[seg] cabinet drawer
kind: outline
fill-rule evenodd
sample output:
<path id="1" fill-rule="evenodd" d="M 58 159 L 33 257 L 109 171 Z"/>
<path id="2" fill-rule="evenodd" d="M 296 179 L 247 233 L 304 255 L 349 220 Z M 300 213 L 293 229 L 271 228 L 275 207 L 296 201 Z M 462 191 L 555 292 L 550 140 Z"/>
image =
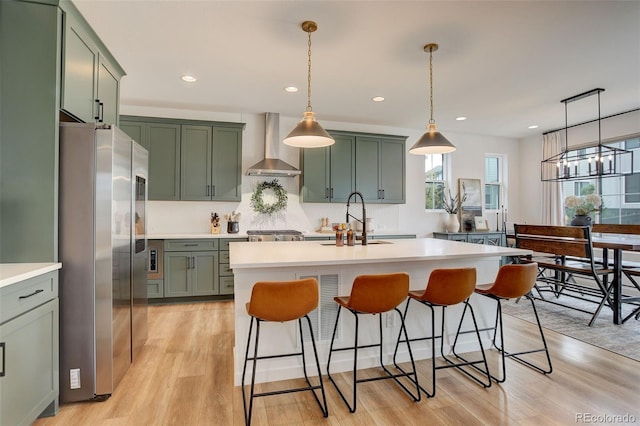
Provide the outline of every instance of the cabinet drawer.
<path id="1" fill-rule="evenodd" d="M 154 298 L 164 298 L 164 280 L 147 280 L 147 296 L 149 299 Z"/>
<path id="2" fill-rule="evenodd" d="M 6 321 L 45 303 L 50 300 L 58 297 L 58 271 L 45 274 L 11 285 L 4 287 L 0 289 L 0 324 Z"/>
<path id="3" fill-rule="evenodd" d="M 218 250 L 218 239 L 205 239 L 203 240 L 164 240 L 164 251 L 195 251 Z"/>
<path id="4" fill-rule="evenodd" d="M 228 265 L 229 261 L 229 251 L 220 251 L 219 254 L 219 260 L 220 264 L 227 263 Z"/>
<path id="5" fill-rule="evenodd" d="M 233 271 L 228 263 L 220 263 L 219 268 L 219 275 L 222 276 L 226 276 L 233 275 Z"/>
<path id="6" fill-rule="evenodd" d="M 232 276 L 223 276 L 225 277 L 220 277 L 220 282 L 219 280 L 220 288 L 220 294 L 223 295 L 229 295 L 234 293 L 234 277 Z"/>

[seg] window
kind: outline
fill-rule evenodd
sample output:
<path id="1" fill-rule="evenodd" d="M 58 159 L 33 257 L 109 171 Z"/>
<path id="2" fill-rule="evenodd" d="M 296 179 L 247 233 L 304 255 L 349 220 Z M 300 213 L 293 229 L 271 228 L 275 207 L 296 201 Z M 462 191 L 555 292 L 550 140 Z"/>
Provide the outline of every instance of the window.
<path id="1" fill-rule="evenodd" d="M 498 210 L 502 208 L 504 204 L 502 197 L 503 175 L 503 164 L 502 157 L 497 155 L 485 155 L 485 205 L 485 210 Z"/>
<path id="2" fill-rule="evenodd" d="M 444 174 L 444 155 L 440 154 L 435 154 L 431 155 L 425 155 L 425 209 L 430 210 L 442 209 L 442 203 L 445 185 Z"/>
<path id="3" fill-rule="evenodd" d="M 593 193 L 600 194 L 602 199 L 602 206 L 601 211 L 594 213 L 593 217 L 597 223 L 627 224 L 640 224 L 640 136 L 606 143 L 605 145 L 632 150 L 634 154 L 634 174 L 623 176 L 587 179 L 570 182 L 563 182 L 562 187 L 564 198 L 570 195 L 584 196 Z M 580 150 L 590 154 L 596 153 L 596 146 Z M 569 223 L 573 217 L 569 217 L 569 212 L 565 209 L 565 223 Z"/>

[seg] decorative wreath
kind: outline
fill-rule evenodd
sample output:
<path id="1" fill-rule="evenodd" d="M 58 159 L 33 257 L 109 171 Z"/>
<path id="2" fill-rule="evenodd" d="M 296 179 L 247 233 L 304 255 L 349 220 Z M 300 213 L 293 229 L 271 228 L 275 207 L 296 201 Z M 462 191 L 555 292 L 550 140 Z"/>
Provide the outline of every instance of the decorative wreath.
<path id="1" fill-rule="evenodd" d="M 277 179 L 275 179 L 269 182 L 265 181 L 259 184 L 258 184 L 251 197 L 251 205 L 254 211 L 264 214 L 273 214 L 286 208 L 288 198 L 286 190 L 282 186 Z M 266 189 L 271 189 L 274 193 L 277 199 L 274 203 L 266 204 L 263 199 L 263 191 Z"/>

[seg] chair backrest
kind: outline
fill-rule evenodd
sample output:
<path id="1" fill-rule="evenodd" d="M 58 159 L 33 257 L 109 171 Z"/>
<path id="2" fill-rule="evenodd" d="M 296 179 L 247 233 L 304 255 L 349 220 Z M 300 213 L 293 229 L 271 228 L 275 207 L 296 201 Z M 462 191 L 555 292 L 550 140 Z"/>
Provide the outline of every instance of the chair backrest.
<path id="1" fill-rule="evenodd" d="M 599 233 L 622 234 L 636 234 L 640 235 L 640 225 L 630 224 L 593 224 L 592 229 L 592 233 Z"/>
<path id="2" fill-rule="evenodd" d="M 318 284 L 316 278 L 307 278 L 298 280 L 265 282 L 256 282 L 253 287 L 250 301 L 247 305 L 247 310 L 248 314 L 257 318 L 268 321 L 288 321 L 300 318 L 317 308 L 319 299 Z"/>
<path id="3" fill-rule="evenodd" d="M 436 269 L 431 272 L 428 281 L 426 289 L 421 298 L 432 303 L 445 306 L 457 304 L 462 302 L 468 298 L 474 291 L 476 283 L 476 269 L 472 267 L 462 268 Z"/>
<path id="4" fill-rule="evenodd" d="M 395 308 L 407 298 L 410 279 L 407 273 L 399 273 L 364 275 L 360 275 L 355 278 L 353 284 L 347 307 L 356 311 L 367 313 L 380 313 L 389 311 Z"/>
<path id="5" fill-rule="evenodd" d="M 529 263 L 527 264 L 511 264 L 503 265 L 499 270 L 494 283 L 490 291 L 494 295 L 504 298 L 516 298 L 521 297 L 528 293 L 533 287 L 536 282 L 538 263 Z"/>
<path id="6" fill-rule="evenodd" d="M 560 256 L 571 256 L 585 258 L 592 258 L 592 248 L 591 235 L 589 227 L 567 226 L 526 225 L 515 224 L 515 236 L 517 248 L 527 249 L 537 252 L 554 254 Z"/>

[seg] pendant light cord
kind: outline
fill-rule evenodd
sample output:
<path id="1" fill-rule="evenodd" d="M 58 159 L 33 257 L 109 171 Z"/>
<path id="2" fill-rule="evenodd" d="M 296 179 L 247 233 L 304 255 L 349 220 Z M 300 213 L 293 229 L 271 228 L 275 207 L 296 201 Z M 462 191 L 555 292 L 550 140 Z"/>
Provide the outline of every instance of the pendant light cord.
<path id="1" fill-rule="evenodd" d="M 308 99 L 307 103 L 307 107 L 306 109 L 309 113 L 310 112 L 312 111 L 311 100 L 311 31 L 308 31 L 308 74 L 307 87 L 308 85 L 307 94 Z"/>
<path id="2" fill-rule="evenodd" d="M 435 123 L 435 121 L 433 117 L 433 69 L 432 60 L 433 48 L 429 48 L 430 60 L 430 66 L 429 70 L 430 74 L 430 118 L 429 123 L 431 124 Z"/>

